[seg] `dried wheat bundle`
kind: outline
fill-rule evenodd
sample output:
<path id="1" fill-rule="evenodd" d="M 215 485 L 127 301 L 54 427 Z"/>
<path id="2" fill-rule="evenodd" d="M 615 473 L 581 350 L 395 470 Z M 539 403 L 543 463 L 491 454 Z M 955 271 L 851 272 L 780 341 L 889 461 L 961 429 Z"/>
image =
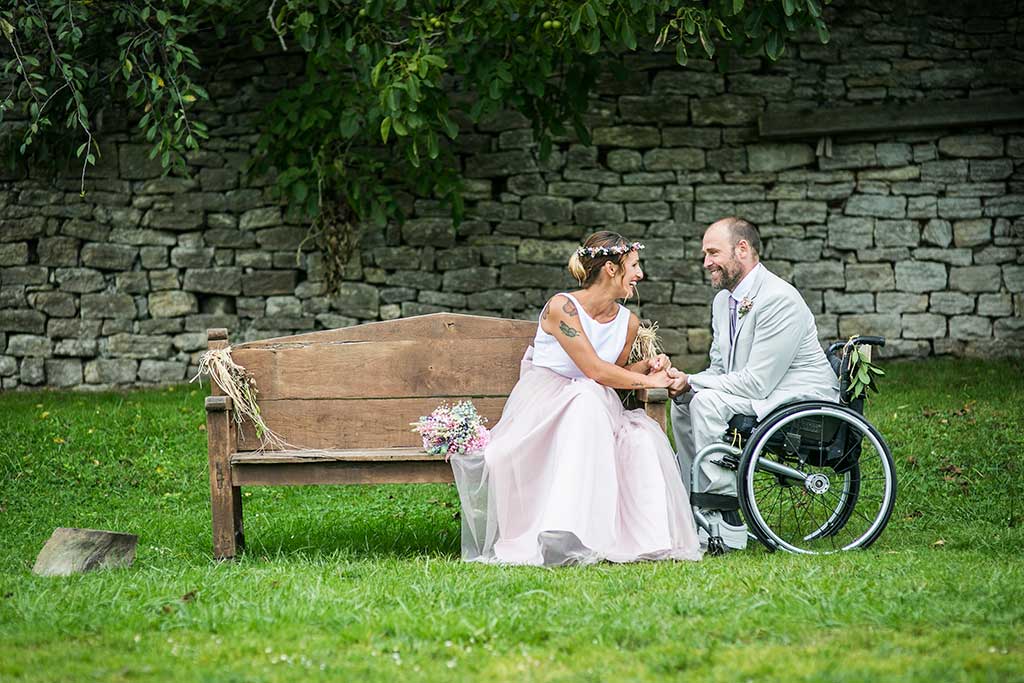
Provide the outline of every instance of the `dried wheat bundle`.
<path id="1" fill-rule="evenodd" d="M 638 329 L 637 335 L 631 348 L 628 363 L 630 364 L 644 360 L 648 360 L 652 359 L 662 351 L 662 346 L 657 334 L 658 325 L 657 322 L 647 321 L 642 321 Z"/>
<path id="2" fill-rule="evenodd" d="M 197 374 L 191 381 L 195 381 L 204 374 L 209 375 L 211 379 L 232 402 L 234 418 L 239 427 L 245 418 L 251 420 L 261 444 L 259 450 L 278 450 L 295 449 L 267 426 L 261 415 L 257 400 L 258 389 L 255 380 L 247 369 L 233 361 L 231 354 L 231 346 L 208 350 L 201 356 Z"/>

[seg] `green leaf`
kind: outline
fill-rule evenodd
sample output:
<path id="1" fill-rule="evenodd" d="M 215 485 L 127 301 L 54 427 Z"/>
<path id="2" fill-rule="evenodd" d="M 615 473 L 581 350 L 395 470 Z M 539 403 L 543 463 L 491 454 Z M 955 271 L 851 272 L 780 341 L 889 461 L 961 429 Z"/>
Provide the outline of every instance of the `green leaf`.
<path id="1" fill-rule="evenodd" d="M 166 26 L 170 19 L 170 15 L 167 11 L 163 10 L 157 10 L 157 20 L 162 26 Z"/>
<path id="2" fill-rule="evenodd" d="M 293 199 L 297 202 L 301 202 L 305 200 L 308 194 L 308 187 L 304 181 L 298 181 L 292 185 L 291 192 Z"/>
<path id="3" fill-rule="evenodd" d="M 686 66 L 688 59 L 686 48 L 684 42 L 680 40 L 676 46 L 676 56 L 675 54 L 676 62 L 681 66 Z"/>
<path id="4" fill-rule="evenodd" d="M 733 0 L 732 4 L 733 16 L 738 14 L 742 11 L 744 4 L 744 0 Z"/>
<path id="5" fill-rule="evenodd" d="M 788 16 L 792 16 L 795 11 L 795 0 L 783 0 L 782 2 L 785 15 Z"/>
<path id="6" fill-rule="evenodd" d="M 637 46 L 636 38 L 628 19 L 628 18 L 623 20 L 621 32 L 621 36 L 623 41 L 630 50 L 635 50 Z"/>
<path id="7" fill-rule="evenodd" d="M 392 121 L 390 116 L 386 116 L 381 123 L 380 130 L 382 141 L 385 143 L 387 143 L 390 130 L 391 129 Z"/>

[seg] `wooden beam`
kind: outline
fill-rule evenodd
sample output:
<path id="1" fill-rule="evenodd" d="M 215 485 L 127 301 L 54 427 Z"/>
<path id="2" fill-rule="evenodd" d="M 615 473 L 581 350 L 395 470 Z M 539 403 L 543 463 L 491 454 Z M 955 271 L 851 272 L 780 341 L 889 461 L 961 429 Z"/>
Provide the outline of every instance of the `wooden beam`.
<path id="1" fill-rule="evenodd" d="M 1024 97 L 1007 95 L 1002 97 L 952 100 L 933 100 L 901 105 L 874 105 L 839 108 L 766 112 L 759 117 L 759 135 L 764 139 L 808 138 L 855 133 L 867 133 L 999 124 L 1024 121 Z"/>
<path id="2" fill-rule="evenodd" d="M 325 462 L 265 464 L 237 464 L 232 466 L 232 482 L 234 486 L 263 485 L 377 484 L 406 483 L 452 483 L 454 479 L 450 464 L 440 460 L 414 462 L 398 461 L 366 463 L 341 461 Z"/>

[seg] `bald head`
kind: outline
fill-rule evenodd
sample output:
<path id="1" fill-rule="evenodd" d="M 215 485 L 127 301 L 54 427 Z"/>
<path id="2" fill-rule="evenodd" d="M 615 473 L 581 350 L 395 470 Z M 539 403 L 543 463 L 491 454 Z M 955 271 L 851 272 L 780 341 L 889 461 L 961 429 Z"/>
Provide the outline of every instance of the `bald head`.
<path id="1" fill-rule="evenodd" d="M 736 248 L 741 240 L 746 242 L 756 263 L 759 259 L 759 256 L 762 246 L 758 230 L 753 224 L 741 218 L 733 216 L 721 219 L 710 225 L 705 234 L 715 230 L 717 235 L 728 239 L 730 246 Z"/>

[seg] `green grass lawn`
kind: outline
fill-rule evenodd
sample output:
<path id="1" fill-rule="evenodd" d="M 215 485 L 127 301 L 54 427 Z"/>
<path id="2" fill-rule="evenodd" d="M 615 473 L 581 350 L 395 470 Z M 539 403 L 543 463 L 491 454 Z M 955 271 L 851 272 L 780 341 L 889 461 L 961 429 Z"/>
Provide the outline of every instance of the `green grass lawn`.
<path id="1" fill-rule="evenodd" d="M 446 679 L 516 680 L 873 681 L 1024 681 L 1024 474 L 1024 364 L 943 360 L 912 364 L 889 363 L 882 394 L 867 409 L 894 452 L 901 490 L 887 532 L 871 550 L 826 557 L 800 557 L 756 549 L 699 562 L 550 569 L 482 566 L 460 563 L 457 495 L 449 485 L 245 489 L 247 553 L 234 563 L 212 561 L 202 389 L 191 386 L 131 393 L 9 393 L 0 395 L 0 681 L 222 681 Z M 134 567 L 65 578 L 40 578 L 29 573 L 36 555 L 55 526 L 115 529 L 141 536 Z"/>

